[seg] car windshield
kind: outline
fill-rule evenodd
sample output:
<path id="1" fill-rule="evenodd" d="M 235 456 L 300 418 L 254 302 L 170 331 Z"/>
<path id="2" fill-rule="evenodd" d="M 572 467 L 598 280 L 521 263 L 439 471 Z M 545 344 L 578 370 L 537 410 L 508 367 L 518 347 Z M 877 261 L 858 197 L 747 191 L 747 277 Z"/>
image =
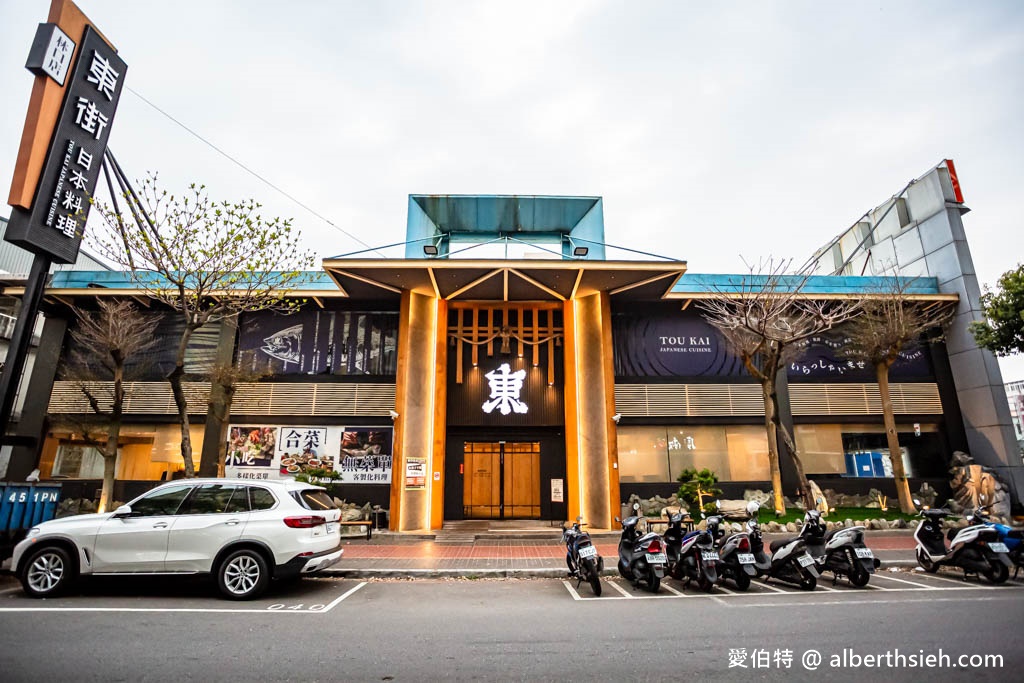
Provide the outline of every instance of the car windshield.
<path id="1" fill-rule="evenodd" d="M 312 510 L 332 510 L 337 508 L 331 497 L 323 490 L 310 488 L 291 492 L 292 497 L 301 505 L 305 508 Z"/>

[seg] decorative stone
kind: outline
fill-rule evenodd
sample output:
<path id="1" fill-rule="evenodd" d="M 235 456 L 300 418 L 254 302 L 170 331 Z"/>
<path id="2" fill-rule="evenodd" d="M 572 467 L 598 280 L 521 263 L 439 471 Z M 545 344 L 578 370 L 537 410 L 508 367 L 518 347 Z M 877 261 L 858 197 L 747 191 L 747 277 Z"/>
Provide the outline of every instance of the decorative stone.
<path id="1" fill-rule="evenodd" d="M 831 521 L 826 521 L 826 529 L 829 531 L 836 529 L 835 522 Z"/>
<path id="2" fill-rule="evenodd" d="M 854 526 L 854 523 L 852 519 L 848 518 L 844 521 L 844 526 L 848 528 Z"/>
<path id="3" fill-rule="evenodd" d="M 799 530 L 794 522 L 788 522 L 786 525 L 786 530 L 791 533 L 795 533 Z"/>
<path id="4" fill-rule="evenodd" d="M 893 521 L 890 528 L 903 529 L 907 529 L 907 521 L 901 518 Z"/>
<path id="5" fill-rule="evenodd" d="M 888 520 L 880 517 L 877 521 L 878 523 L 879 529 L 885 530 L 889 529 L 889 525 Z"/>

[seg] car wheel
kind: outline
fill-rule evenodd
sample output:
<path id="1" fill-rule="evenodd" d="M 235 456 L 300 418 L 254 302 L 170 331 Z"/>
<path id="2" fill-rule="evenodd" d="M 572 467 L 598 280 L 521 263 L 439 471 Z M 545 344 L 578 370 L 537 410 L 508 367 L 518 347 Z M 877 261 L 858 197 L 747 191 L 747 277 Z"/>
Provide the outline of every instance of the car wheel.
<path id="1" fill-rule="evenodd" d="M 267 563 L 261 554 L 251 549 L 241 549 L 231 553 L 221 562 L 216 574 L 218 587 L 223 596 L 232 600 L 246 600 L 256 598 L 266 590 L 270 578 Z"/>
<path id="2" fill-rule="evenodd" d="M 51 546 L 38 549 L 27 557 L 19 577 L 25 593 L 33 598 L 45 598 L 57 596 L 66 590 L 77 576 L 77 572 L 67 551 L 59 546 Z"/>

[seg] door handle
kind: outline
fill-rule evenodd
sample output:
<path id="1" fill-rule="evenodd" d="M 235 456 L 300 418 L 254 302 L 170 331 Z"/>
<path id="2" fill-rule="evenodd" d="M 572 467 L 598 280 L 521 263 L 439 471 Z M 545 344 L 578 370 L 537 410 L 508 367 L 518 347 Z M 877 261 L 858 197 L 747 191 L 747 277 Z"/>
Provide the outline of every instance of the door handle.
<path id="1" fill-rule="evenodd" d="M 240 520 L 231 520 L 224 523 L 228 526 L 233 526 L 238 524 Z"/>
<path id="2" fill-rule="evenodd" d="M 168 527 L 168 523 L 164 522 L 158 522 L 153 525 L 153 528 L 166 528 Z"/>

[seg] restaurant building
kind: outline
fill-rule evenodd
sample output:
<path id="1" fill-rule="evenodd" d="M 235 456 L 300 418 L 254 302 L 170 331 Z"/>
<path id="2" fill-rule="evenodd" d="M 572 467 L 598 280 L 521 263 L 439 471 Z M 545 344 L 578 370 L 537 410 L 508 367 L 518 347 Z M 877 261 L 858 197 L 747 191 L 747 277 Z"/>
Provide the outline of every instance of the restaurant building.
<path id="1" fill-rule="evenodd" d="M 289 476 L 314 468 L 339 472 L 338 493 L 348 501 L 376 503 L 390 510 L 390 528 L 399 531 L 439 529 L 445 521 L 478 518 L 563 520 L 581 514 L 595 528 L 609 528 L 629 495 L 670 494 L 682 469 L 708 467 L 718 474 L 727 498 L 770 487 L 761 390 L 700 311 L 701 300 L 736 287 L 741 276 L 688 274 L 686 262 L 614 248 L 635 258 L 609 259 L 601 197 L 411 195 L 402 258 L 331 257 L 290 295 L 306 300 L 299 312 L 286 316 L 269 312 L 244 314 L 235 330 L 201 327 L 189 349 L 186 371 L 199 378 L 220 358 L 246 367 L 253 379 L 239 385 L 231 408 L 227 475 L 251 478 Z M 844 358 L 841 328 L 811 340 L 778 380 L 783 420 L 792 428 L 807 474 L 824 489 L 895 494 L 874 371 Z M 74 433 L 75 416 L 89 412 L 79 387 L 56 373 L 67 350 L 71 308 L 102 296 L 141 297 L 127 273 L 65 272 L 56 274 L 47 292 L 50 307 L 39 349 L 53 364 L 35 367 L 27 399 L 49 408 L 39 448 L 14 453 L 9 477 L 38 466 L 42 478 L 58 478 L 91 497 L 101 470 L 99 456 Z M 891 368 L 892 393 L 905 464 L 915 491 L 922 481 L 946 491 L 948 459 L 954 450 L 970 450 L 976 427 L 964 419 L 950 351 L 941 342 L 911 349 Z M 164 378 L 173 362 L 173 343 L 134 363 L 117 476 L 125 496 L 181 470 L 174 402 Z M 839 300 L 884 289 L 884 275 L 824 275 L 812 277 L 800 296 Z M 206 431 L 208 382 L 187 383 L 195 453 L 220 445 L 217 430 Z M 911 284 L 910 297 L 928 303 L 964 302 L 960 292 L 945 290 L 938 278 L 924 271 Z M 1008 474 L 1021 460 L 994 448 L 978 458 Z M 782 447 L 783 488 L 791 498 L 797 489 L 792 460 Z M 959 216 L 963 210 L 945 176 L 937 187 L 949 196 L 939 210 Z M 175 319 L 164 317 L 159 337 L 175 340 Z"/>

